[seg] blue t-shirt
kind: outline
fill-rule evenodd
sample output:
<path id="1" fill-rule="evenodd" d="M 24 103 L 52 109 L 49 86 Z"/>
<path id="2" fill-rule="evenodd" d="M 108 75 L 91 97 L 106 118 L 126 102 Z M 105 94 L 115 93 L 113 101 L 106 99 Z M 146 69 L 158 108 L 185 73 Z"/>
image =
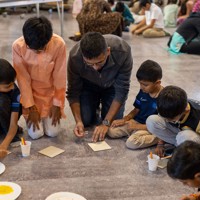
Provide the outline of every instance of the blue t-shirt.
<path id="1" fill-rule="evenodd" d="M 16 84 L 14 84 L 14 89 L 6 93 L 6 94 L 9 98 L 11 101 L 11 106 L 10 104 L 11 110 L 11 112 L 21 112 L 20 96 L 20 92 Z M 0 93 L 1 95 L 1 91 Z"/>
<path id="2" fill-rule="evenodd" d="M 157 98 L 152 98 L 149 94 L 145 93 L 141 90 L 140 90 L 136 97 L 134 104 L 133 104 L 135 108 L 139 109 L 139 113 L 133 119 L 142 124 L 145 124 L 146 122 L 146 120 L 150 115 L 157 114 Z"/>

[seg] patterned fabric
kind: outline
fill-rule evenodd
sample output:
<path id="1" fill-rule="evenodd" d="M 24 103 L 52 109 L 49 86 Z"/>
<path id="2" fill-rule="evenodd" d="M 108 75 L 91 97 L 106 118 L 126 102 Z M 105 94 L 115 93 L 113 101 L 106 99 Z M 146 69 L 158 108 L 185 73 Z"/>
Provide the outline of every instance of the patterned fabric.
<path id="1" fill-rule="evenodd" d="M 192 10 L 192 12 L 200 12 L 200 0 L 197 0 L 197 1 L 194 6 Z"/>
<path id="2" fill-rule="evenodd" d="M 80 31 L 82 35 L 83 35 L 88 32 L 94 31 L 95 32 L 99 32 L 103 34 L 109 34 L 115 32 L 122 22 L 122 18 L 121 14 L 116 12 L 112 12 L 110 7 L 108 3 L 106 1 L 102 0 L 90 0 L 85 3 L 80 13 L 78 14 L 77 19 L 79 26 Z"/>

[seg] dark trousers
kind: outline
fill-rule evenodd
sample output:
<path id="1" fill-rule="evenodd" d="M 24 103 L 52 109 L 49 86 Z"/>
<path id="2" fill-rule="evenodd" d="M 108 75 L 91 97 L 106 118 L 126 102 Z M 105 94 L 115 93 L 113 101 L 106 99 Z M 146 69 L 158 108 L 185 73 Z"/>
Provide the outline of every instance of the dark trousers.
<path id="1" fill-rule="evenodd" d="M 88 126 L 98 124 L 99 120 L 98 117 L 100 117 L 100 121 L 103 120 L 108 112 L 114 98 L 115 94 L 115 90 L 113 86 L 108 88 L 101 88 L 95 85 L 90 83 L 85 83 L 87 84 L 84 84 L 82 92 L 80 98 L 81 111 L 81 115 L 84 126 Z M 119 119 L 123 118 L 124 108 L 124 104 L 123 104 L 114 119 Z M 98 113 L 99 107 L 100 109 L 100 113 Z"/>
<path id="2" fill-rule="evenodd" d="M 7 94 L 1 93 L 0 94 L 0 133 L 4 134 L 5 135 L 7 134 L 10 126 L 11 112 L 11 100 Z M 22 132 L 23 131 L 18 127 L 18 129 L 17 134 Z M 20 110 L 19 116 L 19 118 L 22 113 Z"/>
<path id="3" fill-rule="evenodd" d="M 195 54 L 200 55 L 200 41 L 192 41 L 188 44 L 183 44 L 183 45 L 180 50 L 180 52 L 185 53 L 191 54 Z"/>

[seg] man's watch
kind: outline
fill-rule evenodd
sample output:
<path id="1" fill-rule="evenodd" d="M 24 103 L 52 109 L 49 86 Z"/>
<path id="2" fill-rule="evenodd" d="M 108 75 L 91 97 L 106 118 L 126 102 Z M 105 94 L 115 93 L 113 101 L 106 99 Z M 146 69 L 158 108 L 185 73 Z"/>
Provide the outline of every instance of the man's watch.
<path id="1" fill-rule="evenodd" d="M 110 121 L 108 119 L 104 119 L 102 122 L 102 124 L 109 127 L 110 125 Z"/>

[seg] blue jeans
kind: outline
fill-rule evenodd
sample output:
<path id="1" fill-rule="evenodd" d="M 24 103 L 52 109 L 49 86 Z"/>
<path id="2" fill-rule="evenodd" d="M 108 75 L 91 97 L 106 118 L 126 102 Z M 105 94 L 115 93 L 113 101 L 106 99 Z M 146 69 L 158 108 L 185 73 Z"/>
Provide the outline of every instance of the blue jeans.
<path id="1" fill-rule="evenodd" d="M 82 119 L 84 126 L 88 126 L 97 124 L 103 120 L 107 114 L 115 96 L 115 90 L 114 86 L 112 86 L 108 88 L 102 88 L 98 86 L 88 82 L 84 82 L 83 87 L 80 98 L 81 114 Z M 119 119 L 123 118 L 124 108 L 124 104 L 123 104 L 114 119 Z M 101 107 L 100 114 L 97 113 L 99 109 Z M 100 117 L 100 119 L 97 118 Z"/>

